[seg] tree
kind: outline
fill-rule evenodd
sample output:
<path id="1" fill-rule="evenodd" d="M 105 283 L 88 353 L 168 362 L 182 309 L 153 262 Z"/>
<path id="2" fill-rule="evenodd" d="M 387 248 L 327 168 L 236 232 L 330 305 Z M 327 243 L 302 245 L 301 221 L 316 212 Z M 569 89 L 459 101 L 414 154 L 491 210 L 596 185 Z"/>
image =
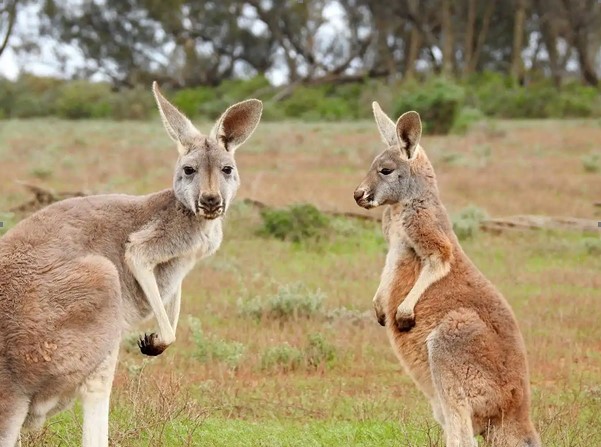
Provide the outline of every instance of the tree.
<path id="1" fill-rule="evenodd" d="M 8 47 L 9 40 L 13 32 L 17 16 L 17 6 L 20 0 L 0 0 L 0 56 Z"/>

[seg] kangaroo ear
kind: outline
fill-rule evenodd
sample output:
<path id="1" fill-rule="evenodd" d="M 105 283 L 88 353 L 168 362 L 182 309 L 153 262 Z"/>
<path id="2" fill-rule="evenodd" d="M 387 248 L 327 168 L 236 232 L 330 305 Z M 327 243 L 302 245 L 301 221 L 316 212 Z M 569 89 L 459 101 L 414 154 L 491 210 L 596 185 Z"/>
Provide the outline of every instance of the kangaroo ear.
<path id="1" fill-rule="evenodd" d="M 261 101 L 256 99 L 250 99 L 230 106 L 223 114 L 216 123 L 209 136 L 215 139 L 228 151 L 233 152 L 249 138 L 257 127 L 261 117 L 263 106 Z"/>
<path id="2" fill-rule="evenodd" d="M 383 112 L 379 104 L 375 100 L 372 104 L 373 111 L 375 120 L 383 142 L 389 146 L 396 146 L 398 142 L 396 134 L 396 130 L 394 122 Z"/>
<path id="3" fill-rule="evenodd" d="M 171 139 L 178 144 L 178 151 L 182 154 L 187 152 L 186 145 L 201 134 L 199 130 L 191 123 L 189 119 L 167 100 L 160 92 L 157 82 L 155 81 L 152 86 L 153 93 L 161 116 L 162 121 L 167 132 Z"/>
<path id="4" fill-rule="evenodd" d="M 409 159 L 413 158 L 420 141 L 422 133 L 422 126 L 420 117 L 418 113 L 414 111 L 409 111 L 400 116 L 396 125 L 396 133 L 401 150 Z"/>

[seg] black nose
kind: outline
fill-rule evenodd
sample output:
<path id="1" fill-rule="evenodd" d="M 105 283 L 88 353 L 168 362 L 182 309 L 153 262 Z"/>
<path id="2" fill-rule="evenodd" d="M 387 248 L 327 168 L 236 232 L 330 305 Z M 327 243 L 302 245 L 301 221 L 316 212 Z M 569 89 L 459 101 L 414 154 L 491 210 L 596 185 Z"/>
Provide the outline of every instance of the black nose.
<path id="1" fill-rule="evenodd" d="M 359 201 L 363 196 L 364 195 L 364 191 L 358 189 L 354 191 L 354 197 L 355 201 Z"/>
<path id="2" fill-rule="evenodd" d="M 221 196 L 214 194 L 202 194 L 199 201 L 203 208 L 204 208 L 208 211 L 214 211 L 221 206 Z"/>

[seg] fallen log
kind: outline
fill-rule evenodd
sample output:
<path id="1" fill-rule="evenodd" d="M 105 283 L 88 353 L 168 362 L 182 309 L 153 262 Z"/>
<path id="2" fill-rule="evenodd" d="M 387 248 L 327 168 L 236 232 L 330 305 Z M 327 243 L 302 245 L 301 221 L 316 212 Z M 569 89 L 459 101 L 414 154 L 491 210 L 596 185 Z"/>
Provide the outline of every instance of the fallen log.
<path id="1" fill-rule="evenodd" d="M 536 215 L 519 215 L 505 217 L 484 219 L 480 224 L 480 228 L 484 231 L 499 233 L 504 231 L 550 229 L 579 231 L 592 232 L 601 230 L 600 222 L 596 220 L 568 217 L 559 217 Z M 83 191 L 65 192 L 56 192 L 36 185 L 19 182 L 34 195 L 33 199 L 10 210 L 16 213 L 30 214 L 52 203 L 69 198 L 90 195 Z M 336 217 L 344 217 L 368 221 L 381 222 L 381 214 L 370 215 L 357 212 L 330 210 L 320 210 L 324 214 Z M 269 205 L 256 199 L 247 198 L 243 202 L 260 210 L 273 208 Z"/>
<path id="2" fill-rule="evenodd" d="M 600 231 L 599 222 L 595 220 L 569 217 L 561 217 L 534 215 L 519 215 L 506 217 L 485 219 L 481 224 L 481 228 L 485 231 L 496 232 L 511 230 L 554 229 L 580 231 Z"/>

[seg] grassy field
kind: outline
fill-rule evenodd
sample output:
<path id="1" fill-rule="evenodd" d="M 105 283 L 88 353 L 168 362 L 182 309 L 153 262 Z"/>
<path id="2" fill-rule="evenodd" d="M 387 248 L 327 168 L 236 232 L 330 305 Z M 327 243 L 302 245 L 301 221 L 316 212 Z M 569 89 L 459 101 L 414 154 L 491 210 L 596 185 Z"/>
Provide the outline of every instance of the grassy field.
<path id="1" fill-rule="evenodd" d="M 353 203 L 352 193 L 381 144 L 373 122 L 339 124 L 265 123 L 237 154 L 243 185 L 226 222 L 224 244 L 216 255 L 200 263 L 184 282 L 184 298 L 177 343 L 158 358 L 144 358 L 135 347 L 136 332 L 125 340 L 113 393 L 111 424 L 111 446 L 443 446 L 442 438 L 427 403 L 402 370 L 370 308 L 387 249 L 376 222 L 331 217 L 319 237 L 293 244 L 261 233 L 263 222 L 258 210 L 240 199 L 251 198 L 276 206 L 310 202 L 322 210 L 363 212 Z M 514 308 L 528 347 L 533 393 L 533 417 L 546 446 L 585 447 L 601 445 L 601 234 L 533 231 L 496 234 L 480 232 L 463 243 L 466 252 L 505 295 Z M 593 121 L 492 122 L 463 136 L 424 137 L 423 144 L 437 171 L 442 197 L 452 215 L 472 203 L 492 215 L 538 214 L 595 218 L 593 203 L 601 199 L 601 123 Z M 176 153 L 158 122 L 145 123 L 42 121 L 0 121 L 0 220 L 6 223 L 0 234 L 22 217 L 7 211 L 31 197 L 15 180 L 40 184 L 61 191 L 147 193 L 170 186 Z M 81 433 L 80 407 L 51 419 L 42 433 L 26 435 L 24 446 L 79 446 Z"/>

